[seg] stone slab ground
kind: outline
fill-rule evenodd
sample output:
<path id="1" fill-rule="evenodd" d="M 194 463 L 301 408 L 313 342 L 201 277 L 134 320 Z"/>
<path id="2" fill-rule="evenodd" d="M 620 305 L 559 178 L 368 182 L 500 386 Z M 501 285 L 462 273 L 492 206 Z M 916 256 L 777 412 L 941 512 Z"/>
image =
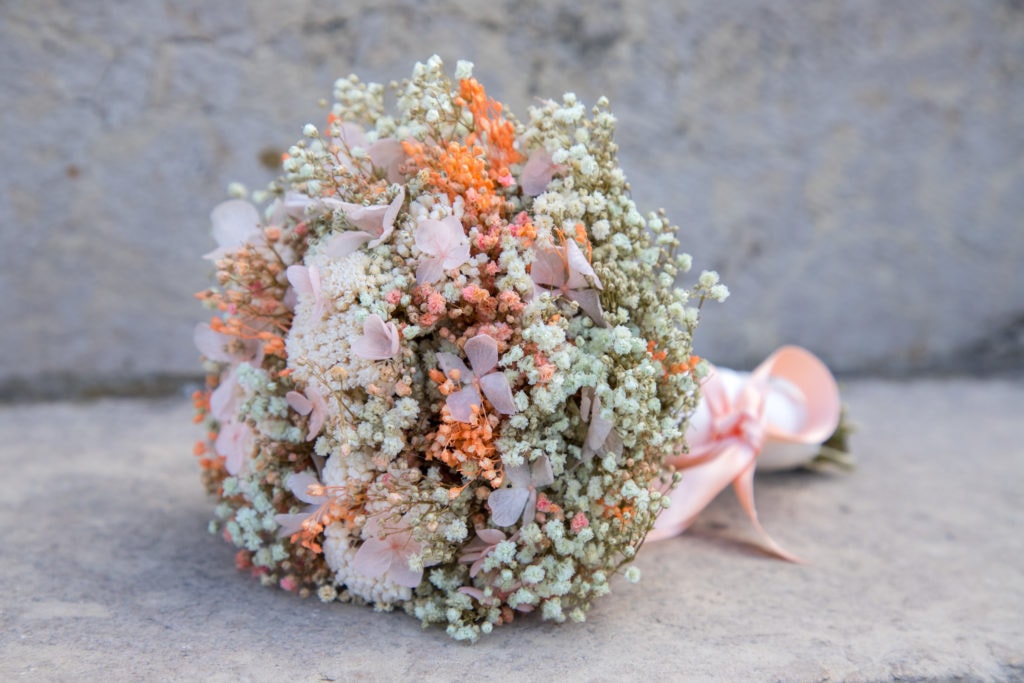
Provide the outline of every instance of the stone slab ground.
<path id="1" fill-rule="evenodd" d="M 500 630 L 473 646 L 451 642 L 440 629 L 422 630 L 413 618 L 347 605 L 325 605 L 264 587 L 234 570 L 232 549 L 205 531 L 213 505 L 202 493 L 190 446 L 198 434 L 186 399 L 21 404 L 0 408 L 0 577 L 0 680 L 144 680 L 265 681 L 430 680 L 703 681 L 1024 680 L 1024 534 L 1020 532 L 1024 455 L 1020 426 L 1024 407 L 1024 382 L 932 380 L 911 382 L 855 381 L 844 388 L 858 430 L 853 443 L 861 466 L 852 474 L 797 473 L 760 477 L 756 489 L 762 520 L 781 543 L 810 562 L 802 567 L 771 559 L 754 549 L 750 528 L 731 494 L 722 495 L 685 536 L 644 548 L 637 561 L 644 578 L 636 586 L 619 579 L 584 624 L 555 625 L 528 618 Z"/>

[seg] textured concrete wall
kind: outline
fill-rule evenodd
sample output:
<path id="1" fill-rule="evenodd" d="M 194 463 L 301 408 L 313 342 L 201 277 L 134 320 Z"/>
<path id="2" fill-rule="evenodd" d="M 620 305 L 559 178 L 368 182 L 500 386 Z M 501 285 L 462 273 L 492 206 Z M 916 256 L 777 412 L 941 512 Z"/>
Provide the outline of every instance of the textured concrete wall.
<path id="1" fill-rule="evenodd" d="M 700 340 L 705 355 L 725 363 L 747 365 L 783 342 L 804 343 L 844 373 L 1021 366 L 1024 352 L 1024 71 L 1024 8 L 1019 1 L 769 2 L 513 1 L 406 0 L 284 3 L 267 0 L 239 3 L 132 1 L 6 0 L 0 6 L 0 244 L 1 393 L 22 395 L 76 387 L 130 387 L 196 371 L 190 328 L 204 314 L 190 295 L 207 284 L 208 213 L 232 179 L 259 187 L 272 175 L 260 162 L 299 138 L 302 124 L 323 118 L 314 102 L 329 95 L 333 78 L 356 71 L 369 81 L 403 78 L 414 62 L 437 52 L 449 62 L 468 57 L 490 92 L 524 115 L 531 98 L 574 91 L 587 103 L 606 93 L 618 117 L 622 160 L 642 210 L 664 206 L 679 225 L 698 268 L 717 268 L 734 293 L 726 305 L 708 308 Z"/>

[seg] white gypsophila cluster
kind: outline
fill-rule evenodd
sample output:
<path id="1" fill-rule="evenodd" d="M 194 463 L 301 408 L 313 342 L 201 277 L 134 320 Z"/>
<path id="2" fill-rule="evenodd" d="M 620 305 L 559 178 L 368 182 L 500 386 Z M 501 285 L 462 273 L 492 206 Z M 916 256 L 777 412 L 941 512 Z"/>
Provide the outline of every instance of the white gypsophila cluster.
<path id="1" fill-rule="evenodd" d="M 358 549 L 349 531 L 341 524 L 335 523 L 325 528 L 323 548 L 325 558 L 334 575 L 334 583 L 338 586 L 343 586 L 355 597 L 382 607 L 386 607 L 409 600 L 412 596 L 412 589 L 399 585 L 388 579 L 386 574 L 380 577 L 369 577 L 351 568 Z"/>

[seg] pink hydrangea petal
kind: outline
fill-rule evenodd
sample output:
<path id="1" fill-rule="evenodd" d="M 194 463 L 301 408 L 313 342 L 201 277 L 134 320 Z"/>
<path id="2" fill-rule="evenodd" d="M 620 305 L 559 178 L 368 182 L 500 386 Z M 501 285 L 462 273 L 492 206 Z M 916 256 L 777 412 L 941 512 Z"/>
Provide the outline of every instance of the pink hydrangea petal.
<path id="1" fill-rule="evenodd" d="M 312 295 L 313 289 L 307 267 L 302 265 L 290 265 L 286 271 L 286 275 L 289 282 L 296 291 L 301 295 Z"/>
<path id="2" fill-rule="evenodd" d="M 229 474 L 234 475 L 240 472 L 248 456 L 252 454 L 253 442 L 253 434 L 251 428 L 245 423 L 232 422 L 222 426 L 214 445 L 215 451 L 225 459 L 225 467 Z"/>
<path id="3" fill-rule="evenodd" d="M 314 496 L 309 494 L 308 490 L 311 485 L 315 485 L 320 483 L 316 476 L 307 471 L 291 474 L 287 480 L 287 486 L 294 496 L 306 503 L 316 505 L 325 502 L 326 496 Z"/>
<path id="4" fill-rule="evenodd" d="M 210 360 L 221 362 L 229 362 L 233 360 L 233 355 L 226 350 L 226 345 L 231 341 L 232 337 L 214 331 L 208 323 L 198 323 L 194 329 L 193 342 L 202 355 Z"/>
<path id="5" fill-rule="evenodd" d="M 443 373 L 447 375 L 453 370 L 458 370 L 460 374 L 460 381 L 470 381 L 473 377 L 473 373 L 470 371 L 459 357 L 453 354 L 445 352 L 438 352 L 436 355 L 438 363 Z"/>
<path id="6" fill-rule="evenodd" d="M 543 193 L 552 179 L 556 169 L 551 156 L 544 148 L 533 151 L 523 168 L 520 180 L 520 185 L 527 196 L 536 196 Z"/>
<path id="7" fill-rule="evenodd" d="M 372 235 L 360 230 L 353 230 L 335 234 L 325 240 L 321 252 L 333 259 L 341 259 L 346 257 L 357 250 L 372 239 Z"/>
<path id="8" fill-rule="evenodd" d="M 517 409 L 508 380 L 503 373 L 497 371 L 488 374 L 480 378 L 480 385 L 483 392 L 494 408 L 501 414 L 510 415 L 516 413 Z"/>
<path id="9" fill-rule="evenodd" d="M 387 541 L 376 538 L 371 538 L 366 540 L 358 550 L 352 561 L 352 568 L 358 573 L 369 578 L 379 578 L 384 576 L 391 566 L 394 558 L 394 553 L 391 546 Z"/>
<path id="10" fill-rule="evenodd" d="M 302 530 L 302 525 L 309 517 L 309 513 L 305 512 L 301 513 L 292 513 L 276 514 L 274 518 L 279 527 L 278 534 L 279 537 L 288 537 Z"/>
<path id="11" fill-rule="evenodd" d="M 531 267 L 531 277 L 536 284 L 558 289 L 565 285 L 566 281 L 565 265 L 558 251 L 551 249 L 542 249 L 537 252 Z"/>
<path id="12" fill-rule="evenodd" d="M 446 252 L 443 261 L 444 268 L 447 270 L 452 270 L 457 268 L 469 261 L 470 257 L 470 245 L 464 241 L 451 246 Z"/>
<path id="13" fill-rule="evenodd" d="M 507 468 L 505 473 L 507 481 L 512 484 L 513 488 L 527 489 L 532 483 L 532 476 L 529 464 L 524 463 L 516 466 Z"/>
<path id="14" fill-rule="evenodd" d="M 286 399 L 290 407 L 299 414 L 304 416 L 309 415 L 312 410 L 313 406 L 312 402 L 304 395 L 296 391 L 289 391 L 286 395 Z"/>
<path id="15" fill-rule="evenodd" d="M 539 488 L 551 485 L 554 481 L 554 477 L 550 460 L 547 456 L 542 456 L 534 461 L 531 466 L 531 477 L 532 485 Z"/>
<path id="16" fill-rule="evenodd" d="M 261 219 L 258 211 L 254 205 L 247 201 L 239 199 L 234 199 L 223 202 L 215 207 L 211 213 L 212 231 L 213 236 L 218 245 L 218 249 L 206 255 L 206 258 L 215 259 L 230 251 L 237 249 L 260 234 Z"/>
<path id="17" fill-rule="evenodd" d="M 589 316 L 595 323 L 599 327 L 608 327 L 608 323 L 604 318 L 600 304 L 600 300 L 598 292 L 592 289 L 575 289 L 569 291 L 569 298 L 579 304 L 581 310 Z"/>
<path id="18" fill-rule="evenodd" d="M 375 238 L 381 236 L 385 215 L 389 210 L 389 205 L 382 205 L 366 206 L 345 202 L 341 202 L 340 207 L 349 223 L 354 227 L 369 234 Z"/>
<path id="19" fill-rule="evenodd" d="M 575 240 L 569 239 L 566 244 L 566 260 L 569 274 L 567 285 L 570 289 L 590 288 L 591 282 L 596 289 L 602 289 L 600 281 L 592 267 L 583 254 Z"/>
<path id="20" fill-rule="evenodd" d="M 460 422 L 469 423 L 472 421 L 472 406 L 481 406 L 481 400 L 479 394 L 475 388 L 470 385 L 458 391 L 451 394 L 447 398 L 446 403 L 453 419 Z"/>
<path id="21" fill-rule="evenodd" d="M 211 414 L 217 421 L 222 423 L 230 421 L 235 417 L 238 394 L 237 373 L 237 368 L 233 367 L 222 374 L 220 382 L 215 390 L 210 395 L 210 408 Z"/>
<path id="22" fill-rule="evenodd" d="M 409 567 L 407 557 L 396 557 L 392 562 L 387 572 L 387 577 L 393 582 L 399 585 L 411 588 L 417 587 L 422 580 L 423 570 L 414 570 Z"/>
<path id="23" fill-rule="evenodd" d="M 465 353 L 476 376 L 480 377 L 494 369 L 498 362 L 498 344 L 494 338 L 486 334 L 478 334 L 465 342 Z"/>
<path id="24" fill-rule="evenodd" d="M 396 326 L 392 323 L 385 324 L 383 320 L 376 314 L 371 314 L 364 322 L 364 334 L 353 342 L 352 347 L 354 353 L 363 358 L 371 360 L 385 360 L 393 357 L 398 352 L 398 334 Z"/>
<path id="25" fill-rule="evenodd" d="M 428 284 L 438 281 L 443 275 L 443 263 L 441 258 L 435 257 L 430 257 L 422 258 L 417 267 L 416 276 L 417 284 Z"/>
<path id="26" fill-rule="evenodd" d="M 483 542 L 487 544 L 487 547 L 491 547 L 506 539 L 505 533 L 497 529 L 489 528 L 484 528 L 482 529 L 477 529 L 476 534 Z"/>
<path id="27" fill-rule="evenodd" d="M 404 178 L 401 169 L 406 157 L 402 144 L 396 139 L 386 138 L 377 141 L 369 146 L 367 153 L 374 166 L 385 170 L 386 177 L 388 182 L 395 183 L 401 182 Z"/>
<path id="28" fill-rule="evenodd" d="M 530 497 L 530 491 L 525 488 L 501 488 L 491 492 L 488 498 L 488 504 L 491 510 L 491 519 L 495 525 L 505 527 L 513 525 L 518 521 L 524 510 Z"/>
<path id="29" fill-rule="evenodd" d="M 405 189 L 403 185 L 400 189 L 397 195 L 387 207 L 382 219 L 381 231 L 378 238 L 368 244 L 372 248 L 382 243 L 393 233 L 395 221 L 400 211 L 405 199 Z"/>
<path id="30" fill-rule="evenodd" d="M 440 221 L 426 218 L 418 223 L 414 236 L 415 244 L 420 251 L 431 256 L 441 256 L 447 249 L 451 242 L 450 238 L 451 234 L 447 227 Z"/>
<path id="31" fill-rule="evenodd" d="M 458 589 L 458 592 L 471 596 L 479 602 L 483 602 L 485 595 L 481 589 L 470 586 L 463 586 Z M 471 570 L 470 572 L 471 576 L 475 576 L 475 573 Z"/>
<path id="32" fill-rule="evenodd" d="M 339 127 L 339 135 L 333 140 L 338 144 L 349 149 L 358 148 L 362 148 L 366 146 L 366 139 L 365 134 L 361 126 L 348 122 L 343 122 Z"/>

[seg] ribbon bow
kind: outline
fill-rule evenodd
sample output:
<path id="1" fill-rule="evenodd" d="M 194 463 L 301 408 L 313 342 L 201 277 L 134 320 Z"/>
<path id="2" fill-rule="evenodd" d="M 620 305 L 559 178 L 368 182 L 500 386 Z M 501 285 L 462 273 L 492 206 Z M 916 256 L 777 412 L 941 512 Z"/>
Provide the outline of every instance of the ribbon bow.
<path id="1" fill-rule="evenodd" d="M 681 482 L 670 493 L 671 507 L 661 513 L 647 540 L 655 541 L 681 534 L 729 482 L 733 485 L 741 504 L 770 551 L 782 558 L 795 562 L 800 560 L 784 550 L 768 535 L 759 522 L 754 503 L 753 488 L 754 471 L 759 462 L 770 470 L 797 466 L 812 458 L 820 445 L 834 433 L 840 418 L 840 399 L 835 379 L 821 360 L 801 347 L 787 346 L 777 350 L 749 374 L 714 367 L 702 385 L 702 398 L 686 433 L 691 452 L 670 457 L 666 462 L 682 471 Z"/>

